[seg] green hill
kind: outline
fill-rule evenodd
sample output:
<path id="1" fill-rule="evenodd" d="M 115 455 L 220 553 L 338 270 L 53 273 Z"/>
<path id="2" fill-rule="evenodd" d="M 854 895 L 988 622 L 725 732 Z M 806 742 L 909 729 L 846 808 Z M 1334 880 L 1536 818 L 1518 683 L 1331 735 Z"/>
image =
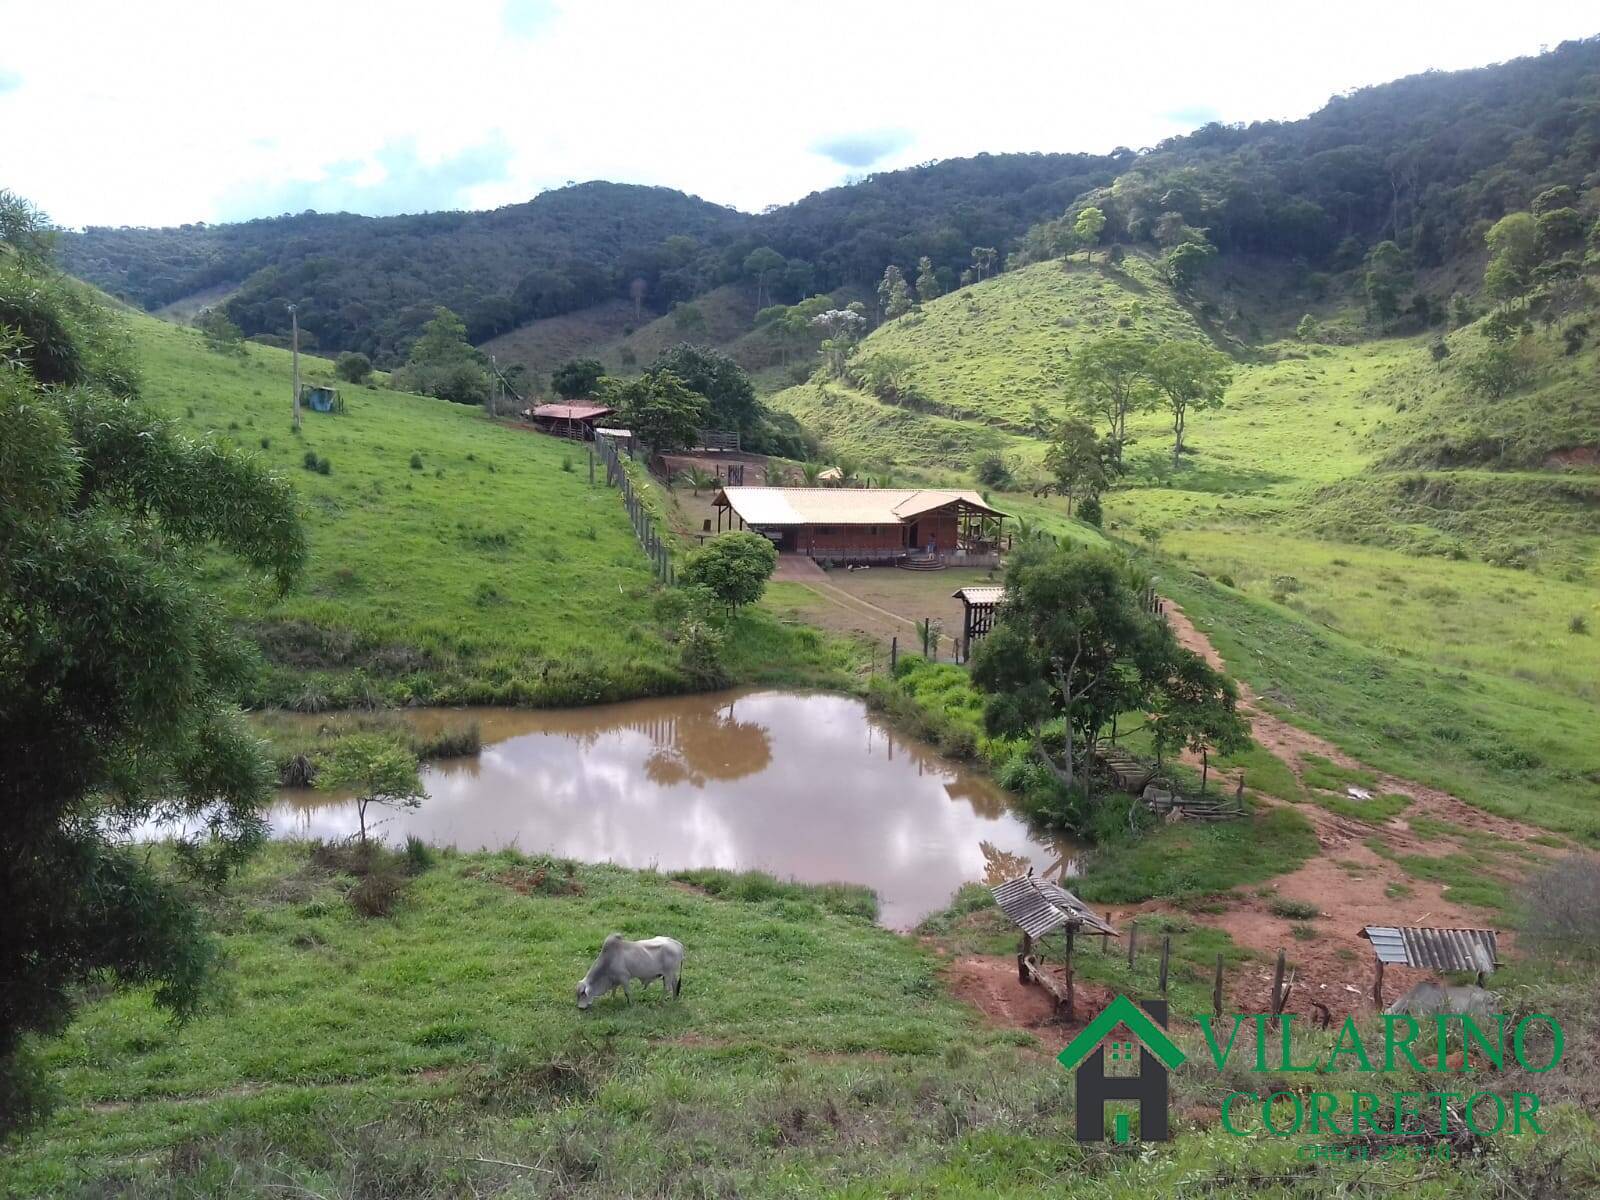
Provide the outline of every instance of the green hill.
<path id="1" fill-rule="evenodd" d="M 589 483 L 585 447 L 489 421 L 481 410 L 378 388 L 344 386 L 345 414 L 306 413 L 300 437 L 289 429 L 290 359 L 284 351 L 248 345 L 242 357 L 208 351 L 198 333 L 134 315 L 129 321 L 148 396 L 195 434 L 238 442 L 290 476 L 302 496 L 313 556 L 301 585 L 282 599 L 265 595 L 226 564 L 214 568 L 233 614 L 262 649 L 267 665 L 255 699 L 309 710 L 377 702 L 571 704 L 685 690 L 691 687 L 654 609 L 657 590 L 615 490 Z M 781 625 L 760 611 L 742 614 L 727 649 L 736 678 L 830 670 L 822 643 L 810 632 Z M 302 357 L 309 379 L 332 377 L 327 361 Z M 327 470 L 306 468 L 312 457 Z"/>

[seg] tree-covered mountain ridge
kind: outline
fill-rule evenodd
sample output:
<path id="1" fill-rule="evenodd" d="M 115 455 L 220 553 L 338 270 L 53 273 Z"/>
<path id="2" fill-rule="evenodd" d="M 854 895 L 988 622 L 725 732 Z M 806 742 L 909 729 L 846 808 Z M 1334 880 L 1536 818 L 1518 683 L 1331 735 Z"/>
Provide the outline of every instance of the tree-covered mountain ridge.
<path id="1" fill-rule="evenodd" d="M 358 349 L 385 363 L 398 362 L 437 304 L 460 312 L 475 343 L 532 322 L 619 300 L 632 304 L 638 324 L 730 283 L 753 287 L 759 300 L 790 303 L 817 293 L 874 286 L 889 264 L 911 273 L 925 257 L 942 291 L 960 286 L 985 253 L 996 266 L 1050 258 L 1072 240 L 1077 213 L 1092 205 L 1106 217 L 1094 242 L 1265 256 L 1317 273 L 1356 267 L 1375 244 L 1390 240 L 1415 270 L 1440 268 L 1480 252 L 1486 227 L 1555 185 L 1586 192 L 1600 185 L 1600 38 L 1586 38 L 1536 56 L 1471 70 L 1422 74 L 1340 95 L 1304 120 L 1210 125 L 1145 150 L 1117 149 L 1108 154 L 1000 154 L 948 160 L 874 175 L 753 216 L 666 189 L 594 181 L 489 212 L 446 212 L 384 218 L 308 213 L 234 224 L 157 229 L 94 228 L 62 236 L 61 259 L 69 271 L 149 310 L 226 283 L 236 288 L 224 306 L 246 334 L 272 339 L 287 331 L 287 304 L 298 306 L 302 328 L 321 350 Z"/>

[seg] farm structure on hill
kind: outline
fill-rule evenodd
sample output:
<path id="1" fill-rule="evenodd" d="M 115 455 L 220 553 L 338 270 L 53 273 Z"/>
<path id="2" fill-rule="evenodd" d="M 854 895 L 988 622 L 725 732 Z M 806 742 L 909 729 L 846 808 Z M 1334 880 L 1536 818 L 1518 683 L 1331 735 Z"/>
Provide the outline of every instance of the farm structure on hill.
<path id="1" fill-rule="evenodd" d="M 574 440 L 594 440 L 596 423 L 614 414 L 614 409 L 604 405 L 581 402 L 540 404 L 524 414 L 540 431 Z"/>
<path id="2" fill-rule="evenodd" d="M 733 487 L 723 487 L 712 500 L 717 512 L 717 529 L 750 529 L 770 539 L 781 552 L 808 556 L 825 562 L 856 563 L 914 562 L 941 565 L 947 560 L 974 566 L 997 565 L 1004 538 L 1003 522 L 1008 515 L 987 505 L 977 493 L 963 490 L 843 488 Z"/>

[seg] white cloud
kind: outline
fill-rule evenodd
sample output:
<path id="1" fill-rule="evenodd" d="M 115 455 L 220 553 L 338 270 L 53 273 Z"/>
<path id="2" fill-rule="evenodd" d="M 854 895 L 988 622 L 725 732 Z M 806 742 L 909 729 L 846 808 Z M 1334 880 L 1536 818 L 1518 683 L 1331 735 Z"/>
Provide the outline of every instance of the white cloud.
<path id="1" fill-rule="evenodd" d="M 524 200 L 542 188 L 594 177 L 671 186 L 752 211 L 843 181 L 847 173 L 993 150 L 1091 150 L 1147 145 L 1211 117 L 1229 121 L 1303 116 L 1337 92 L 1432 68 L 1452 69 L 1506 59 L 1594 31 L 1590 4 L 1524 3 L 1507 23 L 1502 5 L 1411 6 L 1360 1 L 1317 11 L 1252 0 L 1203 18 L 1172 4 L 1138 2 L 1094 8 L 1053 3 L 875 3 L 827 9 L 772 1 L 487 0 L 376 5 L 326 0 L 313 14 L 263 2 L 61 0 L 7 16 L 8 42 L 0 48 L 0 127 L 8 130 L 0 179 L 68 224 L 163 224 L 270 214 L 308 205 L 372 212 L 486 206 Z"/>

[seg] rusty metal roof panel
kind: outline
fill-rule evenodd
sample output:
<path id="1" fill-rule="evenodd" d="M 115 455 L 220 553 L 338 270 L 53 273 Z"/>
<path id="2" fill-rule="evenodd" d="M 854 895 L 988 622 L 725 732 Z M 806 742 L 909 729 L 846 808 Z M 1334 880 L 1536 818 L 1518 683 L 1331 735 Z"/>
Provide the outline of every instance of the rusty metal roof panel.
<path id="1" fill-rule="evenodd" d="M 1387 964 L 1398 964 L 1440 971 L 1490 972 L 1497 963 L 1497 935 L 1495 930 L 1422 927 L 1395 927 L 1367 926 L 1360 935 L 1370 941 L 1379 960 Z"/>
<path id="2" fill-rule="evenodd" d="M 1069 927 L 1079 931 L 1117 936 L 1115 929 L 1094 913 L 1074 894 L 1056 885 L 1029 875 L 1010 880 L 990 888 L 996 902 L 1009 919 L 1031 937 L 1038 938 L 1056 930 Z"/>

